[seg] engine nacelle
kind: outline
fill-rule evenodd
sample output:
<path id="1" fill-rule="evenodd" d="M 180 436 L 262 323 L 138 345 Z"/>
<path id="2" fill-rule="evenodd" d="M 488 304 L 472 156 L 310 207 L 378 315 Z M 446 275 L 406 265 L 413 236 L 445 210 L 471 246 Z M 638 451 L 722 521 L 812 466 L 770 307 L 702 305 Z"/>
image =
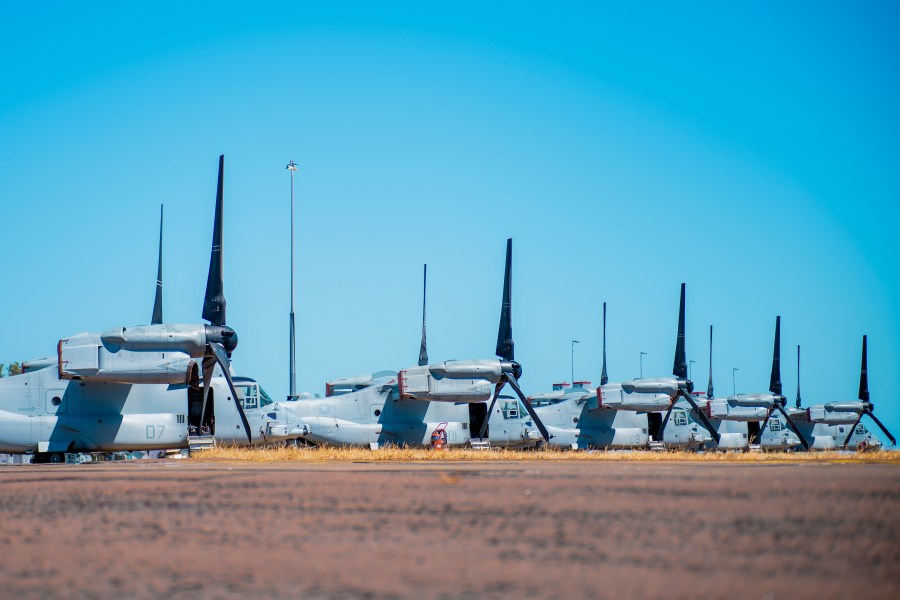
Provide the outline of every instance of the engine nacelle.
<path id="1" fill-rule="evenodd" d="M 230 327 L 190 324 L 161 324 L 142 326 L 113 328 L 102 333 L 100 339 L 102 343 L 110 352 L 115 353 L 124 350 L 134 352 L 182 352 L 194 358 L 204 357 L 208 343 L 220 343 L 230 354 L 237 345 L 237 335 Z"/>
<path id="2" fill-rule="evenodd" d="M 490 400 L 493 392 L 493 381 L 481 378 L 452 378 L 448 376 L 439 379 L 434 376 L 429 366 L 423 366 L 401 371 L 398 375 L 398 386 L 401 397 L 405 399 L 414 399 L 428 401 L 473 403 Z M 452 362 L 465 362 L 463 361 L 448 361 Z"/>
<path id="3" fill-rule="evenodd" d="M 82 380 L 111 383 L 136 384 L 185 384 L 195 388 L 199 387 L 199 366 L 185 352 L 132 352 L 124 350 L 110 352 L 101 341 L 100 335 L 84 333 L 59 341 L 57 354 L 60 379 Z"/>
<path id="4" fill-rule="evenodd" d="M 597 407 L 606 409 L 644 412 L 665 411 L 671 406 L 674 393 L 670 394 L 666 392 L 650 391 L 646 392 L 636 391 L 636 387 L 629 384 L 612 383 L 597 387 Z M 671 389 L 660 384 L 651 383 L 643 388 L 648 390 Z M 677 380 L 635 380 L 639 382 L 645 382 L 670 381 L 675 382 L 675 389 L 677 393 Z"/>
<path id="5" fill-rule="evenodd" d="M 679 381 L 674 378 L 641 378 L 619 384 L 626 393 L 657 394 L 666 394 L 670 398 L 674 398 L 678 391 L 679 387 Z"/>
<path id="6" fill-rule="evenodd" d="M 498 383 L 504 370 L 504 364 L 499 360 L 453 360 L 408 370 L 409 374 L 425 368 L 435 380 L 452 379 L 483 379 L 494 383 Z"/>
<path id="7" fill-rule="evenodd" d="M 765 419 L 768 414 L 769 408 L 763 406 L 739 405 L 731 402 L 734 397 L 726 399 L 716 399 L 708 401 L 706 405 L 706 410 L 709 417 L 717 420 L 747 422 L 752 421 L 761 421 Z"/>
<path id="8" fill-rule="evenodd" d="M 760 393 L 756 394 L 738 394 L 730 396 L 726 399 L 729 405 L 735 407 L 761 407 L 767 409 L 771 409 L 779 399 L 770 393 Z"/>
<path id="9" fill-rule="evenodd" d="M 850 402 L 848 403 L 833 403 L 825 405 L 820 405 L 812 406 L 807 409 L 808 421 L 815 423 L 822 423 L 830 425 L 843 425 L 856 423 L 863 409 L 861 402 Z"/>

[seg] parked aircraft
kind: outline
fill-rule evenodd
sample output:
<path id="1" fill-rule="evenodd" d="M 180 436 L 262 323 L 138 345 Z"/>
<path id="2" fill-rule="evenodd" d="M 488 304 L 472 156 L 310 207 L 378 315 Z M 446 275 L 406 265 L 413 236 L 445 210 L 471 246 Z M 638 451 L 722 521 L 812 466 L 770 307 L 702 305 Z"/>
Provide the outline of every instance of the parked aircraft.
<path id="1" fill-rule="evenodd" d="M 619 449 L 648 447 L 647 417 L 643 414 L 627 411 L 599 410 L 596 403 L 597 392 L 588 381 L 573 382 L 571 387 L 566 383 L 554 384 L 553 391 L 528 397 L 551 436 L 549 445 L 564 449 Z"/>
<path id="2" fill-rule="evenodd" d="M 718 440 L 719 434 L 698 406 L 692 395 L 693 382 L 688 379 L 684 337 L 685 325 L 685 285 L 681 284 L 679 316 L 673 372 L 674 377 L 664 378 L 641 378 L 620 382 L 606 383 L 596 388 L 596 397 L 589 402 L 590 409 L 647 413 L 649 441 L 661 441 L 672 447 L 699 447 L 714 439 Z M 670 418 L 674 413 L 675 419 L 669 426 Z M 604 324 L 604 349 L 605 345 L 605 328 Z M 605 373 L 605 355 L 604 351 L 604 369 Z"/>
<path id="3" fill-rule="evenodd" d="M 65 452 L 171 449 L 187 447 L 189 426 L 192 422 L 191 405 L 200 404 L 200 419 L 195 425 L 214 424 L 216 441 L 251 443 L 263 440 L 272 420 L 264 410 L 254 411 L 251 422 L 235 398 L 240 398 L 229 372 L 230 355 L 237 346 L 237 333 L 226 325 L 222 273 L 223 158 L 220 156 L 212 249 L 203 314 L 209 324 L 162 324 L 161 303 L 161 271 L 158 275 L 157 294 L 160 304 L 155 306 L 152 325 L 113 328 L 101 333 L 81 333 L 59 340 L 55 357 L 30 362 L 30 368 L 21 375 L 0 379 L 0 453 L 35 453 L 35 459 L 62 462 Z M 204 385 L 200 389 L 200 368 Z M 218 367 L 222 376 L 213 376 Z"/>
<path id="4" fill-rule="evenodd" d="M 708 398 L 705 406 L 707 414 L 712 421 L 745 423 L 746 433 L 742 440 L 735 438 L 734 444 L 727 444 L 727 449 L 736 449 L 733 445 L 743 441 L 743 447 L 750 443 L 758 443 L 765 450 L 782 450 L 801 445 L 808 449 L 807 444 L 796 425 L 785 409 L 786 399 L 782 392 L 782 385 L 780 375 L 780 315 L 776 319 L 775 337 L 769 393 L 735 394 L 726 398 Z M 776 410 L 783 416 L 784 420 L 780 418 L 772 419 L 772 415 Z M 724 444 L 720 443 L 718 449 L 723 449 Z M 710 388 L 712 379 L 710 374 Z"/>
<path id="5" fill-rule="evenodd" d="M 863 337 L 858 401 L 836 402 L 811 406 L 805 409 L 800 406 L 799 377 L 799 345 L 798 349 L 798 387 L 796 407 L 790 411 L 801 430 L 802 435 L 810 442 L 810 447 L 815 450 L 852 449 L 872 449 L 882 446 L 882 442 L 861 423 L 863 416 L 868 415 L 890 440 L 892 445 L 896 445 L 896 439 L 873 413 L 874 405 L 869 399 L 867 368 L 867 335 Z"/>
<path id="6" fill-rule="evenodd" d="M 523 369 L 514 359 L 511 317 L 511 279 L 512 241 L 507 240 L 503 298 L 496 353 L 499 359 L 455 360 L 420 365 L 397 372 L 387 371 L 333 381 L 326 384 L 326 397 L 306 399 L 284 405 L 290 413 L 288 421 L 300 423 L 300 438 L 315 444 L 379 446 L 388 445 L 428 446 L 436 432 L 446 436 L 448 446 L 467 445 L 474 439 L 487 438 L 495 446 L 527 446 L 549 439 L 549 435 L 517 385 Z M 508 383 L 520 399 L 500 397 L 500 391 Z M 427 358 L 423 310 L 423 334 L 420 349 L 420 362 Z"/>

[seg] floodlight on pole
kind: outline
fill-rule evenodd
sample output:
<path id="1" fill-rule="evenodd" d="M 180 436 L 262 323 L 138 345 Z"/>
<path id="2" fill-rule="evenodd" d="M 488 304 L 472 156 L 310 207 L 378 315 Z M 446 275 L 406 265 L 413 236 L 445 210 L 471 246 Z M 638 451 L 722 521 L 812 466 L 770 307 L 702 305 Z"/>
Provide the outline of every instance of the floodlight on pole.
<path id="1" fill-rule="evenodd" d="M 294 174 L 297 170 L 297 165 L 292 159 L 285 168 L 290 171 L 291 180 L 290 185 L 290 302 L 289 333 L 289 400 L 296 398 L 296 352 L 295 329 L 294 294 L 294 178 Z"/>
<path id="2" fill-rule="evenodd" d="M 689 360 L 689 370 L 688 379 L 692 379 L 691 375 L 692 373 L 692 365 L 697 361 L 693 360 Z"/>
<path id="3" fill-rule="evenodd" d="M 733 394 L 736 394 L 736 386 L 735 373 L 740 369 L 736 367 L 732 369 L 733 379 Z"/>

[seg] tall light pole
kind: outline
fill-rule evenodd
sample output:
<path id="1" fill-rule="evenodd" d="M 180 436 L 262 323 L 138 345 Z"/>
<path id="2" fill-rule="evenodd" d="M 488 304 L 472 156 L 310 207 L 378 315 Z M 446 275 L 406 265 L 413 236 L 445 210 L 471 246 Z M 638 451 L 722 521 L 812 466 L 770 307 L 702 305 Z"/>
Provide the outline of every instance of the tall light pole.
<path id="1" fill-rule="evenodd" d="M 292 160 L 287 164 L 286 169 L 290 171 L 291 182 L 290 201 L 291 214 L 290 219 L 290 234 L 291 238 L 290 259 L 290 306 L 289 329 L 289 393 L 288 400 L 293 399 L 296 395 L 295 342 L 295 324 L 294 301 L 294 175 L 297 170 L 297 164 Z"/>
<path id="2" fill-rule="evenodd" d="M 574 344 L 580 344 L 580 341 L 572 339 L 571 342 L 571 381 L 573 388 L 574 386 Z"/>
<path id="3" fill-rule="evenodd" d="M 739 368 L 734 368 L 732 369 L 733 375 L 733 394 L 736 394 L 736 391 L 735 374 L 737 370 L 738 372 Z"/>
<path id="4" fill-rule="evenodd" d="M 640 375 L 641 379 L 643 377 L 642 372 L 642 366 L 643 356 L 647 355 L 649 353 L 642 351 L 640 353 Z"/>
<path id="5" fill-rule="evenodd" d="M 692 360 L 689 360 L 689 371 L 688 378 L 692 380 L 691 373 L 692 375 L 692 365 L 697 361 Z"/>

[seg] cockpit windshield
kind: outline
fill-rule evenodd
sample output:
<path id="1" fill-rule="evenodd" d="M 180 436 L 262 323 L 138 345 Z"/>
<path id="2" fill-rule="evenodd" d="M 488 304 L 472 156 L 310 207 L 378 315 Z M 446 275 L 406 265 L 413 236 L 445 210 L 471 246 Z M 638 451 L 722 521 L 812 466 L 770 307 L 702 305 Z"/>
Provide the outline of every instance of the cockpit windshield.
<path id="1" fill-rule="evenodd" d="M 273 404 L 273 401 L 261 386 L 254 382 L 235 382 L 235 389 L 242 406 L 245 410 L 258 408 Z"/>
<path id="2" fill-rule="evenodd" d="M 501 409 L 504 419 L 518 419 L 522 414 L 523 410 L 518 399 L 500 399 Z"/>

